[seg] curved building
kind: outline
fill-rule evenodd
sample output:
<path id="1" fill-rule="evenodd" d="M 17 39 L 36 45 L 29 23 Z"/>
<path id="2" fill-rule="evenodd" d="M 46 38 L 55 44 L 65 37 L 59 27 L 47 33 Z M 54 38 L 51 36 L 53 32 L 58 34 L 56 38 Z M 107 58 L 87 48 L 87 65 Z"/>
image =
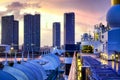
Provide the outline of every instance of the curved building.
<path id="1" fill-rule="evenodd" d="M 30 69 L 35 73 L 37 80 L 43 80 L 42 72 L 34 65 L 31 63 L 27 62 L 23 62 L 22 65 L 23 65 Z"/>
<path id="2" fill-rule="evenodd" d="M 29 79 L 30 80 L 37 80 L 37 78 L 33 70 L 32 70 L 21 64 L 14 64 L 14 66 L 13 67 L 25 73 Z M 32 75 L 32 76 L 31 77 L 31 75 Z"/>
<path id="3" fill-rule="evenodd" d="M 37 69 L 41 71 L 43 79 L 44 80 L 47 78 L 47 75 L 44 68 L 38 63 L 40 62 L 34 61 L 30 61 L 28 62 L 36 66 Z"/>
<path id="4" fill-rule="evenodd" d="M 110 32 L 109 30 L 108 33 L 108 58 L 110 59 L 111 54 L 113 53 L 120 52 L 120 36 L 119 38 L 120 30 L 120 1 L 118 0 L 112 0 L 112 3 L 113 5 L 109 10 L 107 14 L 106 21 L 107 19 L 108 24 L 111 28 Z M 117 60 L 118 57 L 119 56 L 115 56 Z"/>
<path id="5" fill-rule="evenodd" d="M 8 73 L 4 71 L 0 70 L 0 80 L 17 80 L 15 77 Z"/>
<path id="6" fill-rule="evenodd" d="M 57 76 L 58 72 L 58 68 L 60 65 L 60 61 L 58 57 L 56 55 L 52 54 L 47 54 L 43 56 L 39 59 L 31 60 L 23 62 L 25 61 L 21 61 L 20 63 L 14 63 L 14 65 L 13 66 L 9 66 L 5 65 L 1 71 L 0 69 L 0 80 L 54 80 Z M 2 75 L 4 76 L 1 76 Z M 8 77 L 5 77 L 6 76 Z"/>
<path id="7" fill-rule="evenodd" d="M 15 79 L 16 78 L 18 80 L 30 80 L 26 74 L 20 70 L 13 67 L 7 66 L 6 65 L 3 69 L 3 71 L 4 71 L 12 75 L 12 77 L 13 75 Z"/>

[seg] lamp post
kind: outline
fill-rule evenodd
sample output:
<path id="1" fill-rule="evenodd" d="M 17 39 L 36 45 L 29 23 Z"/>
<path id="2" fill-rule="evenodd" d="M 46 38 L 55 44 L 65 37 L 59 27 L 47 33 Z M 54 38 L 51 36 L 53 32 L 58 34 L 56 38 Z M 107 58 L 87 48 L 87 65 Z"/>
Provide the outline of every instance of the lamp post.
<path id="1" fill-rule="evenodd" d="M 16 55 L 17 53 L 14 49 L 13 45 L 10 50 L 11 50 L 11 53 L 9 54 L 13 54 L 13 52 L 15 56 L 14 57 L 14 63 L 17 63 Z"/>
<path id="2" fill-rule="evenodd" d="M 10 48 L 11 51 L 10 56 L 13 52 L 15 54 L 14 59 L 14 63 L 17 63 L 17 59 L 16 54 L 17 56 L 17 49 L 16 51 L 14 47 L 19 46 L 16 44 L 12 43 L 11 46 L 11 50 Z"/>

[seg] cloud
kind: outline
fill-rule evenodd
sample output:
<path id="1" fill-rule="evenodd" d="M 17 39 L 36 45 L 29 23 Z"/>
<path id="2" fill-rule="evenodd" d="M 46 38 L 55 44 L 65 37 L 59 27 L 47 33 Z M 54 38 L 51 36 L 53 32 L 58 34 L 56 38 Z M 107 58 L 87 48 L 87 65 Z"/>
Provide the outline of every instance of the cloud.
<path id="1" fill-rule="evenodd" d="M 107 9 L 107 7 L 108 9 L 110 5 L 110 1 L 106 0 L 45 0 L 44 2 L 44 6 L 46 4 L 50 4 L 45 6 L 49 6 L 54 7 L 60 9 L 62 8 L 63 10 L 66 9 L 73 9 L 74 10 L 75 9 L 82 10 L 86 12 L 97 13 L 101 13 Z"/>
<path id="2" fill-rule="evenodd" d="M 32 3 L 24 2 L 25 3 L 19 2 L 11 2 L 13 3 L 9 4 L 6 6 L 7 10 L 5 11 L 0 12 L 0 16 L 3 16 L 9 13 L 13 13 L 11 14 L 15 15 L 15 18 L 20 19 L 22 19 L 23 15 L 22 13 L 21 15 L 21 11 L 27 9 L 28 8 L 32 8 L 36 9 L 41 8 L 41 4 L 39 3 L 34 3 L 36 2 Z"/>
<path id="3" fill-rule="evenodd" d="M 26 3 L 14 2 L 7 6 L 8 9 L 18 9 L 25 8 L 26 7 Z"/>

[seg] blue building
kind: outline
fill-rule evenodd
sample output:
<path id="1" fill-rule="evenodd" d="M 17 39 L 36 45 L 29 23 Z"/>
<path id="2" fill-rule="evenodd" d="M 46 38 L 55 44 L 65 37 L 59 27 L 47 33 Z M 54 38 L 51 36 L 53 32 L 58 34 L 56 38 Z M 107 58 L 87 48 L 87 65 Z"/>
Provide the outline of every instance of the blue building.
<path id="1" fill-rule="evenodd" d="M 118 62 L 118 58 L 120 61 L 120 54 L 119 56 L 120 50 L 119 46 L 120 48 L 120 36 L 119 38 L 120 30 L 120 17 L 119 19 L 120 15 L 119 16 L 120 12 L 120 1 L 118 0 L 113 0 L 112 4 L 113 2 L 113 5 L 109 10 L 107 14 L 107 15 L 106 19 L 109 26 L 110 26 L 111 30 L 108 31 L 108 58 L 112 58 L 112 59 L 115 58 Z M 112 56 L 113 52 L 114 53 L 113 58 Z"/>
<path id="2" fill-rule="evenodd" d="M 31 51 L 35 52 L 39 52 L 40 48 L 40 14 L 30 15 L 32 14 L 26 14 L 28 15 L 24 15 L 24 50 L 26 51 L 28 51 L 33 52 Z"/>
<path id="3" fill-rule="evenodd" d="M 75 40 L 75 14 L 72 12 L 68 13 L 64 13 L 64 43 L 65 55 L 64 53 L 65 57 L 65 79 L 67 79 L 69 74 L 72 61 L 72 56 L 73 58 L 74 51 L 76 51 Z"/>
<path id="4" fill-rule="evenodd" d="M 10 46 L 14 47 L 14 49 L 18 50 L 19 44 L 19 30 L 18 25 L 19 27 L 18 23 L 19 25 L 18 21 L 14 20 L 14 16 L 12 15 L 10 16 L 3 16 L 2 19 L 2 30 L 1 28 L 2 36 L 1 34 L 2 37 L 1 44 L 12 45 Z"/>
<path id="5" fill-rule="evenodd" d="M 58 22 L 54 22 L 53 25 L 53 47 L 60 47 L 60 42 L 61 41 L 60 34 L 60 23 Z"/>
<path id="6" fill-rule="evenodd" d="M 75 15 L 72 11 L 71 13 L 64 13 L 64 44 L 75 44 Z"/>
<path id="7" fill-rule="evenodd" d="M 17 44 L 18 45 L 14 45 L 16 46 L 12 45 L 15 47 L 13 48 L 17 50 L 19 49 L 19 29 L 18 25 L 19 27 L 19 22 L 15 20 L 14 22 L 14 26 L 13 31 L 14 32 L 13 35 L 13 44 Z"/>

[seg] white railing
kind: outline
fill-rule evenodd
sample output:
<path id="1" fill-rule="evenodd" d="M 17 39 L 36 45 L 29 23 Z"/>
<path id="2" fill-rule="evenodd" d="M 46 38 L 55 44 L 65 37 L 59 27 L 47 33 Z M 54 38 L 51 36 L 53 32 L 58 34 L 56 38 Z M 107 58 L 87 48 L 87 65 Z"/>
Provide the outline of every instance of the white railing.
<path id="1" fill-rule="evenodd" d="M 76 62 L 76 58 L 75 54 L 77 53 L 74 53 L 74 54 L 71 66 L 70 71 L 68 78 L 68 80 L 77 80 L 77 71 L 76 68 L 77 70 Z"/>

